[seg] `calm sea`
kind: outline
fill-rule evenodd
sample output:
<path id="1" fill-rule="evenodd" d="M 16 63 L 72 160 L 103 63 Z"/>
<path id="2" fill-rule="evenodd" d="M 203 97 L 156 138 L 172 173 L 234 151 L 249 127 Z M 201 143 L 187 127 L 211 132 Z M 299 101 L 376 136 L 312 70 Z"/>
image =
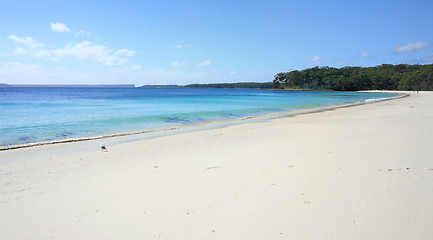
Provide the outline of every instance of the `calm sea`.
<path id="1" fill-rule="evenodd" d="M 81 137 L 86 137 L 141 130 L 199 123 L 209 121 L 239 118 L 247 116 L 252 116 L 275 112 L 281 112 L 364 101 L 370 99 L 394 96 L 393 94 L 373 93 L 343 92 L 267 91 L 263 90 L 229 89 L 193 89 L 181 88 L 177 89 L 147 88 L 73 88 L 61 87 L 57 88 L 29 87 L 13 87 L 9 88 L 0 88 L 0 146 L 23 144 L 44 141 Z"/>

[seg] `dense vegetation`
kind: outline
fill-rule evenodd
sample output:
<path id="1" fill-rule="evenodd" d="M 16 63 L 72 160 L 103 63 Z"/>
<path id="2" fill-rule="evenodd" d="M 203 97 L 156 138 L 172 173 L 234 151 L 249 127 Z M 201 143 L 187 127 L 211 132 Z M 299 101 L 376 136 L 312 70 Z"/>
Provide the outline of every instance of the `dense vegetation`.
<path id="1" fill-rule="evenodd" d="M 224 83 L 204 84 L 193 84 L 187 85 L 184 87 L 191 88 L 247 88 L 266 89 L 270 89 L 273 87 L 273 83 L 271 82 L 260 83 L 254 82 L 242 82 L 240 83 Z"/>
<path id="2" fill-rule="evenodd" d="M 398 65 L 385 64 L 375 67 L 345 67 L 341 68 L 325 67 L 316 67 L 307 69 L 300 71 L 283 72 L 276 74 L 273 83 L 273 88 L 278 89 L 299 89 L 322 90 L 348 91 L 365 90 L 420 90 L 429 91 L 433 90 L 433 64 L 427 65 L 412 65 L 402 64 Z"/>

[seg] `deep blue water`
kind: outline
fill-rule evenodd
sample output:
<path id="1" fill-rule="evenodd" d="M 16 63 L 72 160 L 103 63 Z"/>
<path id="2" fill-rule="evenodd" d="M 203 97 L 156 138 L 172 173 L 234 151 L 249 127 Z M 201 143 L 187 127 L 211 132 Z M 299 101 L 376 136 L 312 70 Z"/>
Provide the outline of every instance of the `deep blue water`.
<path id="1" fill-rule="evenodd" d="M 175 89 L 149 88 L 73 88 L 14 87 L 10 88 L 0 88 L 0 146 L 12 145 L 79 137 L 86 137 L 164 127 L 191 124 L 208 121 L 238 118 L 248 116 L 260 115 L 273 112 L 280 112 L 363 101 L 369 99 L 393 96 L 393 94 L 373 93 L 343 92 L 268 91 L 264 90 L 230 89 L 187 89 L 183 88 Z"/>

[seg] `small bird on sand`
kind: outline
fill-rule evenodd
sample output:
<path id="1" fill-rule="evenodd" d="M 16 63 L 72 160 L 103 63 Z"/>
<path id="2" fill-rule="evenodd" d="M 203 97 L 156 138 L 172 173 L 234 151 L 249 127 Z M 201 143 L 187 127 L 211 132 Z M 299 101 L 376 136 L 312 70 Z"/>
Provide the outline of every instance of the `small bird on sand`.
<path id="1" fill-rule="evenodd" d="M 100 150 L 107 151 L 107 149 L 103 143 L 100 148 L 102 149 Z"/>

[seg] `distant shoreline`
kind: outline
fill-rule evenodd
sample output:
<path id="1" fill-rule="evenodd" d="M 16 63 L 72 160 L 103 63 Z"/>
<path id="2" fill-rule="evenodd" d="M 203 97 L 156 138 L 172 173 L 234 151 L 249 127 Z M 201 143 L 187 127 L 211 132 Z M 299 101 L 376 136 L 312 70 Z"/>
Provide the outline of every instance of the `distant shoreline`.
<path id="1" fill-rule="evenodd" d="M 120 84 L 110 85 L 106 84 L 100 85 L 52 85 L 46 84 L 48 85 L 28 84 L 2 84 L 4 83 L 0 84 L 0 88 L 6 88 L 25 87 L 36 87 L 55 88 L 60 88 L 64 87 L 73 88 L 135 88 L 135 84 Z"/>

